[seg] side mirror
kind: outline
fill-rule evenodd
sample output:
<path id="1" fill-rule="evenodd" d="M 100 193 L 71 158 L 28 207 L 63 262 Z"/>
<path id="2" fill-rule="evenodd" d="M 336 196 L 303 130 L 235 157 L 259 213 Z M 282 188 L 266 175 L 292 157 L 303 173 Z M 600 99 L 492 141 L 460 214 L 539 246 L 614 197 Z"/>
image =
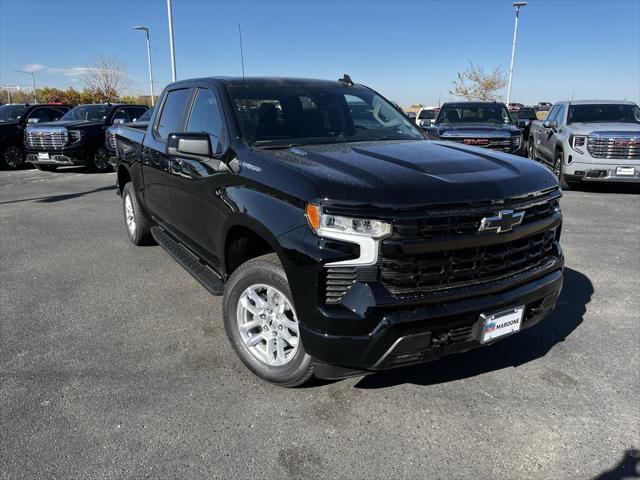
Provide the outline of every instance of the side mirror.
<path id="1" fill-rule="evenodd" d="M 543 127 L 546 128 L 555 130 L 557 127 L 557 121 L 553 120 L 555 121 L 544 121 L 543 123 Z"/>
<path id="2" fill-rule="evenodd" d="M 26 121 L 31 124 L 39 123 L 40 119 L 38 118 L 30 118 Z"/>
<path id="3" fill-rule="evenodd" d="M 212 157 L 212 152 L 209 134 L 197 133 L 174 133 L 169 135 L 166 146 L 166 154 L 170 156 L 179 156 L 183 155 L 187 156 L 208 157 Z"/>
<path id="4" fill-rule="evenodd" d="M 525 120 L 518 120 L 517 123 L 517 127 L 521 129 L 525 128 L 529 125 L 529 121 Z"/>

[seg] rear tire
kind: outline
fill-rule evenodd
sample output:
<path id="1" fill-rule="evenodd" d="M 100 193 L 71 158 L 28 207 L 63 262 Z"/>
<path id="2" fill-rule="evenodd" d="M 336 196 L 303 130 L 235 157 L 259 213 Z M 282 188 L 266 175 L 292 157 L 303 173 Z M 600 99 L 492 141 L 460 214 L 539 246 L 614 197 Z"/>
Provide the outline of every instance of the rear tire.
<path id="1" fill-rule="evenodd" d="M 16 145 L 9 145 L 3 149 L 1 157 L 4 164 L 7 168 L 13 170 L 21 168 L 24 164 L 24 153 L 20 147 Z"/>
<path id="2" fill-rule="evenodd" d="M 122 193 L 123 201 L 123 213 L 128 237 L 132 243 L 139 246 L 144 245 L 149 245 L 154 243 L 153 238 L 150 231 L 152 223 L 141 208 L 133 189 L 131 182 L 124 185 Z"/>
<path id="3" fill-rule="evenodd" d="M 105 147 L 99 147 L 94 150 L 89 163 L 89 169 L 94 172 L 100 173 L 109 172 L 112 168 L 109 159 L 109 154 Z"/>
<path id="4" fill-rule="evenodd" d="M 300 338 L 299 325 L 285 272 L 276 254 L 269 254 L 247 261 L 236 269 L 230 277 L 225 287 L 223 303 L 223 314 L 226 333 L 232 346 L 244 364 L 256 375 L 262 379 L 274 384 L 285 387 L 294 387 L 302 385 L 311 379 L 313 375 L 312 359 L 305 351 Z"/>
<path id="5" fill-rule="evenodd" d="M 56 171 L 58 167 L 54 165 L 43 165 L 35 164 L 36 169 L 40 170 L 41 171 L 46 171 L 51 172 Z"/>

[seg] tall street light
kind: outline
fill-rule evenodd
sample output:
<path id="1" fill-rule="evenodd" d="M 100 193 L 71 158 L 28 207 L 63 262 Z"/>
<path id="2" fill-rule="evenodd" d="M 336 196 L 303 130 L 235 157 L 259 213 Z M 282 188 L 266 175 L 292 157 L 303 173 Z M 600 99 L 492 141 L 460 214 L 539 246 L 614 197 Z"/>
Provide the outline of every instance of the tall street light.
<path id="1" fill-rule="evenodd" d="M 151 106 L 154 107 L 154 92 L 153 81 L 152 66 L 150 46 L 150 37 L 149 28 L 145 26 L 136 26 L 132 28 L 135 30 L 144 31 L 146 34 L 147 54 L 148 60 L 149 80 L 150 84 L 151 102 Z"/>
<path id="2" fill-rule="evenodd" d="M 510 103 L 513 71 L 515 56 L 516 42 L 518 25 L 519 13 L 521 7 L 527 6 L 527 2 L 514 2 L 513 5 L 516 8 L 515 21 L 513 40 L 511 60 L 509 74 L 508 88 L 507 99 L 507 105 Z"/>
<path id="3" fill-rule="evenodd" d="M 33 88 L 33 93 L 34 103 L 37 103 L 36 90 L 35 74 L 32 72 L 23 71 L 19 70 L 15 70 L 14 72 L 23 74 L 30 75 L 32 76 Z"/>
<path id="4" fill-rule="evenodd" d="M 167 0 L 168 21 L 169 29 L 170 51 L 171 64 L 172 72 L 172 81 L 175 82 L 176 80 L 176 75 L 175 52 L 174 46 L 173 23 L 172 8 L 172 4 L 171 0 Z"/>

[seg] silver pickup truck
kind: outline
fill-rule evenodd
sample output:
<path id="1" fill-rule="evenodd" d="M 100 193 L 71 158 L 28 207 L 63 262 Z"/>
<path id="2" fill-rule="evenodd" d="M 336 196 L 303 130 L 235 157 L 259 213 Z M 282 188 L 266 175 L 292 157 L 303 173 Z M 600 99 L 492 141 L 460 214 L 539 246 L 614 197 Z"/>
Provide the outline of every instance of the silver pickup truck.
<path id="1" fill-rule="evenodd" d="M 570 188 L 572 183 L 583 182 L 633 182 L 640 183 L 640 109 L 635 103 L 628 101 L 564 101 L 554 104 L 543 122 L 533 121 L 530 131 L 527 146 L 529 158 L 541 161 L 553 169 L 564 189 Z"/>

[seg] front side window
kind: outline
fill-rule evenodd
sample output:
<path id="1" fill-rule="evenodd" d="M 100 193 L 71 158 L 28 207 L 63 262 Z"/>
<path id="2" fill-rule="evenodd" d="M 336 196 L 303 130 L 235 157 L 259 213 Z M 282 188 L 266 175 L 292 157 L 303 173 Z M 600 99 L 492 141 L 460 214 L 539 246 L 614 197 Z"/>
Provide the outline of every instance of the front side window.
<path id="1" fill-rule="evenodd" d="M 221 153 L 222 149 L 221 138 L 222 122 L 218 104 L 214 92 L 207 89 L 198 89 L 188 122 L 186 131 L 190 133 L 205 133 L 209 135 L 211 142 L 213 153 Z"/>
<path id="2" fill-rule="evenodd" d="M 461 123 L 484 124 L 511 124 L 512 120 L 507 109 L 504 105 L 496 104 L 498 105 L 445 105 L 441 109 L 436 123 L 454 124 Z"/>
<path id="3" fill-rule="evenodd" d="M 587 105 L 570 105 L 567 123 L 592 123 L 596 122 L 609 123 L 631 123 L 640 124 L 640 109 L 637 105 L 629 104 L 591 104 Z"/>
<path id="4" fill-rule="evenodd" d="M 536 114 L 534 110 L 529 108 L 522 108 L 517 111 L 509 112 L 514 120 L 536 120 L 537 118 Z"/>
<path id="5" fill-rule="evenodd" d="M 68 111 L 61 119 L 64 121 L 70 120 L 79 121 L 98 121 L 102 122 L 106 120 L 111 107 L 104 105 L 80 105 Z"/>
<path id="6" fill-rule="evenodd" d="M 175 133 L 181 127 L 190 94 L 190 89 L 186 89 L 173 90 L 168 93 L 163 105 L 162 109 L 155 131 L 160 140 L 166 140 L 170 133 Z"/>
<path id="7" fill-rule="evenodd" d="M 0 122 L 17 122 L 21 117 L 28 109 L 28 107 L 24 105 L 7 105 L 3 106 L 0 106 Z"/>
<path id="8" fill-rule="evenodd" d="M 365 87 L 324 84 L 289 83 L 284 85 L 276 84 L 254 85 L 231 85 L 227 87 L 234 106 L 236 115 L 243 137 L 248 144 L 259 146 L 277 146 L 366 141 L 420 139 L 424 138 L 418 129 L 389 102 Z"/>

